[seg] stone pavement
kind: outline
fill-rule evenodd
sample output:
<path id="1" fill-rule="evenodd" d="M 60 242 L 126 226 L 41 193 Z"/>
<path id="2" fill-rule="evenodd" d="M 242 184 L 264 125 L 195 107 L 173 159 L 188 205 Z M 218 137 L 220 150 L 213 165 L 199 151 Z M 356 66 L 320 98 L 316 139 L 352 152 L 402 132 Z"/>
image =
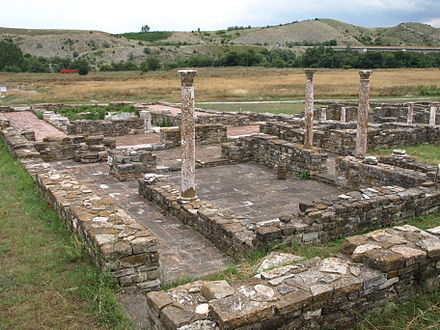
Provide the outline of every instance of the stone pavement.
<path id="1" fill-rule="evenodd" d="M 164 166 L 177 167 L 181 165 L 179 160 L 181 156 L 180 147 L 170 149 L 155 151 L 157 158 L 157 166 Z M 221 154 L 221 146 L 218 144 L 214 145 L 204 145 L 196 147 L 196 160 L 204 161 L 205 162 L 212 161 L 216 161 L 222 159 Z"/>
<path id="2" fill-rule="evenodd" d="M 231 126 L 227 127 L 227 133 L 228 137 L 245 135 L 259 133 L 259 131 L 260 125 L 248 125 L 246 126 Z"/>
<path id="3" fill-rule="evenodd" d="M 35 131 L 36 139 L 37 141 L 41 141 L 45 137 L 51 136 L 58 137 L 63 137 L 67 136 L 65 133 L 59 130 L 50 124 L 42 120 L 35 116 L 35 114 L 29 111 L 24 111 L 20 112 L 7 112 L 3 114 L 10 120 L 11 126 L 18 130 L 26 130 Z"/>
<path id="4" fill-rule="evenodd" d="M 175 107 L 158 104 L 153 104 L 155 105 L 148 105 L 147 109 L 150 111 L 161 111 L 168 110 L 174 115 L 181 113 L 181 109 L 179 107 Z M 200 112 L 196 111 L 193 113 L 197 116 L 211 116 L 213 115 L 205 112 Z"/>
<path id="5" fill-rule="evenodd" d="M 92 189 L 99 195 L 109 195 L 117 200 L 118 205 L 155 234 L 160 243 L 160 251 L 161 277 L 163 282 L 190 277 L 200 277 L 224 269 L 228 261 L 227 257 L 222 253 L 200 234 L 182 224 L 176 217 L 164 214 L 162 209 L 153 203 L 146 200 L 138 194 L 138 185 L 137 181 L 120 182 L 108 174 L 108 165 L 101 163 L 82 165 L 74 162 L 67 161 L 52 163 L 58 170 L 64 170 L 84 183 Z"/>
<path id="6" fill-rule="evenodd" d="M 112 137 L 115 139 L 117 147 L 126 146 L 138 145 L 145 144 L 160 144 L 160 135 L 156 133 L 151 133 L 147 134 L 144 134 L 128 135 Z"/>
<path id="7" fill-rule="evenodd" d="M 324 197 L 339 195 L 341 191 L 335 187 L 313 180 L 301 180 L 297 177 L 292 175 L 288 176 L 287 180 L 278 180 L 276 171 L 252 162 L 239 164 L 197 169 L 196 174 L 197 194 L 200 199 L 210 202 L 214 207 L 228 210 L 233 214 L 246 217 L 251 223 L 255 223 L 276 218 L 283 215 L 292 215 L 299 211 L 298 206 L 299 202 L 309 202 Z M 179 184 L 180 172 L 174 172 L 167 178 Z"/>

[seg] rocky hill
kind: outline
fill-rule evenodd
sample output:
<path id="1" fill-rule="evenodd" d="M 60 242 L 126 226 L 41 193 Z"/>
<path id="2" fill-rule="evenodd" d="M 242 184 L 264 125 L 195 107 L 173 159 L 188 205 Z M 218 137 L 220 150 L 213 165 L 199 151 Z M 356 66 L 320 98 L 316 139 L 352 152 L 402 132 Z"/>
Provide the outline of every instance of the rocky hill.
<path id="1" fill-rule="evenodd" d="M 303 46 L 319 44 L 346 45 L 379 45 L 402 46 L 440 46 L 440 29 L 419 23 L 403 23 L 393 27 L 381 28 L 366 28 L 328 19 L 314 19 L 275 26 L 261 27 L 236 27 L 225 30 L 213 31 L 169 32 L 165 33 L 149 32 L 145 35 L 139 34 L 131 34 L 115 35 L 98 31 L 70 30 L 35 30 L 0 28 L 0 39 L 8 40 L 17 44 L 23 52 L 38 56 L 51 57 L 57 56 L 75 58 L 86 58 L 95 65 L 130 60 L 136 63 L 143 61 L 147 56 L 158 56 L 164 61 L 195 55 L 221 55 L 227 50 L 242 50 L 248 48 L 260 48 L 287 47 L 299 52 Z"/>

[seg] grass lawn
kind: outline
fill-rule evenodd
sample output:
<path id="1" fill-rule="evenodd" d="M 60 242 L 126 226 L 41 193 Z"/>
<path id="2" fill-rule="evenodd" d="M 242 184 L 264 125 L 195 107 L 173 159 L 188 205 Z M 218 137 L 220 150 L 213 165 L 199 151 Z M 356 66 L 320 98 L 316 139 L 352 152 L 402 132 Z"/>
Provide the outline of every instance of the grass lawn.
<path id="1" fill-rule="evenodd" d="M 430 145 L 420 144 L 422 145 L 410 146 L 402 146 L 396 147 L 389 149 L 376 149 L 371 151 L 372 153 L 377 154 L 381 154 L 383 155 L 391 153 L 395 149 L 402 149 L 406 150 L 407 154 L 415 158 L 417 161 L 429 164 L 434 165 L 440 164 L 440 146 L 434 145 Z"/>
<path id="2" fill-rule="evenodd" d="M 98 271 L 81 245 L 70 233 L 54 211 L 41 196 L 31 178 L 7 150 L 4 144 L 0 139 L 0 318 L 0 329 L 130 329 L 131 325 L 125 317 L 115 298 L 116 287 L 109 276 Z"/>
<path id="3" fill-rule="evenodd" d="M 268 112 L 273 113 L 279 113 L 294 114 L 302 112 L 304 109 L 304 105 L 301 101 L 297 103 L 234 103 L 212 104 L 196 104 L 196 106 L 201 108 L 206 109 L 221 111 L 232 111 L 236 112 L 241 111 L 248 111 L 260 113 Z"/>

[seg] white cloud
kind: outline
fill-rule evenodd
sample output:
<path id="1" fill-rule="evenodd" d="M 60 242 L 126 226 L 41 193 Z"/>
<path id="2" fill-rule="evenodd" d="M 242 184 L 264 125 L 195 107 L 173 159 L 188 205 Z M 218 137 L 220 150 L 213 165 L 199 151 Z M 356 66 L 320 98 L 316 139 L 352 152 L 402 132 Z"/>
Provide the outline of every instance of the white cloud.
<path id="1" fill-rule="evenodd" d="M 8 27 L 76 29 L 93 29 L 116 33 L 132 31 L 139 31 L 141 26 L 147 24 L 154 30 L 194 30 L 199 27 L 204 30 L 225 28 L 234 25 L 264 26 L 270 24 L 277 24 L 318 17 L 323 18 L 334 18 L 350 23 L 365 26 L 387 26 L 406 21 L 417 21 L 424 22 L 432 20 L 432 13 L 440 12 L 440 0 L 329 0 L 279 0 L 275 1 L 251 0 L 224 0 L 217 2 L 202 0 L 164 0 L 160 1 L 144 0 L 77 0 L 73 1 L 47 0 L 12 0 L 2 2 L 0 9 L 0 25 Z"/>
<path id="2" fill-rule="evenodd" d="M 440 18 L 434 18 L 436 19 L 432 19 L 426 22 L 426 24 L 428 24 L 434 27 L 440 28 Z"/>

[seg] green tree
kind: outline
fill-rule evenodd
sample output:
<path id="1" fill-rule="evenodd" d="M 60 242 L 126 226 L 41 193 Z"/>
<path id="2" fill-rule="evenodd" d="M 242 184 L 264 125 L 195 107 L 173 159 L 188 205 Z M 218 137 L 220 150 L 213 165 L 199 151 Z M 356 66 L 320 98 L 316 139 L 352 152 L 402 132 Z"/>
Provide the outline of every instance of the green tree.
<path id="1" fill-rule="evenodd" d="M 153 71 L 159 70 L 161 66 L 161 64 L 158 58 L 154 57 L 148 57 L 145 61 L 140 64 L 140 69 L 141 67 L 142 72 Z"/>
<path id="2" fill-rule="evenodd" d="M 149 32 L 150 28 L 148 25 L 145 25 L 141 27 L 141 32 Z"/>
<path id="3" fill-rule="evenodd" d="M 24 60 L 22 51 L 19 47 L 12 43 L 3 41 L 0 41 L 0 70 L 2 70 L 6 67 L 17 69 L 15 68 L 21 68 Z"/>

